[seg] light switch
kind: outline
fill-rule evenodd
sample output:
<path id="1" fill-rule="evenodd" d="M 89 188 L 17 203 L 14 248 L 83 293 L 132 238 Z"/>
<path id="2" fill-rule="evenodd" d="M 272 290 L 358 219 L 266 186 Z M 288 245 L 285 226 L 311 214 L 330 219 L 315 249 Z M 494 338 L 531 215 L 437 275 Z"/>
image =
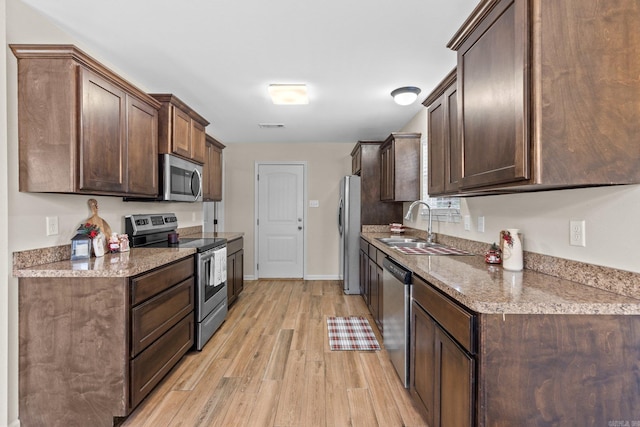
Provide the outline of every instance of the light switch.
<path id="1" fill-rule="evenodd" d="M 477 223 L 477 231 L 483 233 L 485 230 L 485 217 L 483 216 L 478 216 Z"/>
<path id="2" fill-rule="evenodd" d="M 465 215 L 464 218 L 464 230 L 466 231 L 470 231 L 471 229 L 471 219 L 469 215 Z"/>
<path id="3" fill-rule="evenodd" d="M 310 200 L 309 203 L 309 207 L 314 208 L 320 207 L 319 206 L 319 201 L 317 200 Z"/>

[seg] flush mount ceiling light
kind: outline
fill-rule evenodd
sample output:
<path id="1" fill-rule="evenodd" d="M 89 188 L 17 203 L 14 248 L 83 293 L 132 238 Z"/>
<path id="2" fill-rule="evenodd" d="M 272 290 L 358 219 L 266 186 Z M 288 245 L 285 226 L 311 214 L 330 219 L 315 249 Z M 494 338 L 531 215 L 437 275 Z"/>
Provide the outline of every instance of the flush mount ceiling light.
<path id="1" fill-rule="evenodd" d="M 309 103 L 307 88 L 305 84 L 270 84 L 268 88 L 269 93 L 274 104 L 279 105 L 304 105 Z"/>
<path id="2" fill-rule="evenodd" d="M 266 129 L 274 129 L 283 128 L 285 127 L 284 123 L 260 123 L 257 125 L 261 128 Z"/>
<path id="3" fill-rule="evenodd" d="M 421 91 L 418 87 L 408 86 L 407 87 L 403 87 L 396 89 L 391 92 L 391 96 L 393 97 L 395 102 L 400 105 L 410 105 L 416 100 L 418 96 Z"/>

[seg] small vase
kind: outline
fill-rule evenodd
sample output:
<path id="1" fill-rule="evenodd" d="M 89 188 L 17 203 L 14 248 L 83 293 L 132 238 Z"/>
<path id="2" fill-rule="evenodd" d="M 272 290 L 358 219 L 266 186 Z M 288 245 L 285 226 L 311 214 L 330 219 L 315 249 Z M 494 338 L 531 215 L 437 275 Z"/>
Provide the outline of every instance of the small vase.
<path id="1" fill-rule="evenodd" d="M 519 230 L 517 229 L 509 229 L 501 231 L 501 236 L 503 244 L 502 259 L 502 265 L 505 270 L 516 271 L 521 271 L 523 268 L 523 252 L 522 243 L 518 234 Z"/>

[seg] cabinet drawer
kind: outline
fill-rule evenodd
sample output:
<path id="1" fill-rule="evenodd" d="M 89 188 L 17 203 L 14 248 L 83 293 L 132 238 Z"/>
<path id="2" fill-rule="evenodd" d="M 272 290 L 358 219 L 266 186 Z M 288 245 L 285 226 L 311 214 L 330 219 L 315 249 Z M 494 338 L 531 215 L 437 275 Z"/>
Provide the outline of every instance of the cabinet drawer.
<path id="1" fill-rule="evenodd" d="M 131 390 L 130 398 L 131 408 L 135 407 L 143 400 L 191 347 L 194 341 L 194 314 L 190 313 L 170 330 L 130 362 Z"/>
<path id="2" fill-rule="evenodd" d="M 378 250 L 377 249 L 374 245 L 369 245 L 368 254 L 369 258 L 375 261 L 376 261 L 377 257 Z"/>
<path id="3" fill-rule="evenodd" d="M 229 242 L 227 242 L 227 254 L 232 254 L 239 251 L 243 249 L 243 239 L 242 237 Z"/>
<path id="4" fill-rule="evenodd" d="M 368 255 L 369 248 L 369 244 L 366 240 L 361 238 L 360 241 L 360 249 Z"/>
<path id="5" fill-rule="evenodd" d="M 188 313 L 194 310 L 194 279 L 191 277 L 183 282 L 161 293 L 132 309 L 132 335 L 131 356 L 135 357 L 138 353 L 146 348 L 181 319 Z"/>
<path id="6" fill-rule="evenodd" d="M 132 279 L 132 306 L 137 304 L 194 275 L 194 263 L 193 256 L 182 260 L 139 277 Z"/>
<path id="7" fill-rule="evenodd" d="M 475 353 L 474 326 L 475 322 L 475 315 L 465 310 L 445 296 L 419 277 L 413 276 L 412 280 L 413 286 L 413 298 L 437 322 L 461 345 L 468 351 L 473 354 Z"/>

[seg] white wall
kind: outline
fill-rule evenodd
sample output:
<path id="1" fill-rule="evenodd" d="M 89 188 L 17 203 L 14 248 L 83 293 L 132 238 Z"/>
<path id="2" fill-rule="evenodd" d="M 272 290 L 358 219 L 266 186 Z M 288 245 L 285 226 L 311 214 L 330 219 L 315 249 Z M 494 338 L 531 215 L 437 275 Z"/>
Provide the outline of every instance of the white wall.
<path id="1" fill-rule="evenodd" d="M 337 227 L 337 209 L 339 182 L 341 177 L 351 172 L 351 160 L 350 153 L 355 145 L 354 143 L 256 144 L 250 143 L 228 144 L 224 150 L 225 168 L 225 194 L 224 198 L 225 220 L 225 231 L 245 231 L 244 256 L 245 277 L 255 277 L 254 237 L 254 193 L 254 173 L 256 161 L 307 161 L 307 192 L 309 200 L 319 200 L 319 208 L 307 208 L 307 249 L 305 278 L 337 278 L 339 266 L 338 252 L 339 238 Z"/>
<path id="2" fill-rule="evenodd" d="M 463 222 L 457 223 L 434 222 L 434 232 L 487 243 L 498 242 L 499 231 L 508 228 L 519 228 L 524 235 L 524 247 L 527 251 L 640 273 L 640 185 L 629 185 L 539 192 L 506 195 L 463 198 L 461 204 L 461 214 L 471 216 L 471 230 L 465 232 Z M 571 219 L 586 220 L 586 247 L 569 246 L 569 223 Z M 426 109 L 419 113 L 401 130 L 409 132 L 427 132 Z M 417 222 L 405 224 L 423 229 L 427 228 L 427 222 L 415 215 Z M 485 217 L 485 232 L 477 232 L 477 220 L 480 215 Z"/>

